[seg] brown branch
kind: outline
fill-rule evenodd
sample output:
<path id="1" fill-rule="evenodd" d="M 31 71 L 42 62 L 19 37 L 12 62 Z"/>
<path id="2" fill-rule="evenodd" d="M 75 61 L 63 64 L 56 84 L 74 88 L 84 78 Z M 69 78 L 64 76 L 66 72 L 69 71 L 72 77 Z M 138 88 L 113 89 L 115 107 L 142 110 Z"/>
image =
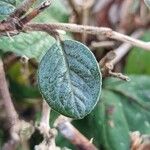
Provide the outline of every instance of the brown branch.
<path id="1" fill-rule="evenodd" d="M 116 56 L 112 61 L 111 63 L 114 65 L 118 63 L 128 52 L 132 47 L 133 46 L 129 43 L 124 43 L 116 49 L 114 51 L 116 55 Z M 135 31 L 132 35 L 131 33 L 131 38 L 137 38 L 141 37 L 141 35 L 145 32 L 142 30 L 139 30 Z"/>
<path id="2" fill-rule="evenodd" d="M 57 135 L 56 129 L 51 129 L 49 125 L 50 113 L 51 108 L 49 106 L 45 100 L 43 100 L 42 109 L 42 115 L 40 123 L 38 129 L 42 135 L 43 135 L 44 139 L 40 144 L 35 146 L 35 150 L 61 150 L 56 146 L 55 141 L 56 133 Z"/>
<path id="3" fill-rule="evenodd" d="M 97 148 L 83 135 L 67 120 L 69 119 L 63 116 L 61 116 L 56 120 L 55 125 L 56 127 L 65 138 L 67 139 L 80 150 L 97 150 Z"/>
<path id="4" fill-rule="evenodd" d="M 97 34 L 106 35 L 107 32 L 107 34 L 113 31 L 109 28 L 101 27 L 87 26 L 74 24 L 62 23 L 52 23 L 50 24 L 27 24 L 24 29 L 26 30 L 33 31 L 42 31 L 46 30 L 46 29 L 51 31 L 52 30 L 62 30 L 70 32 L 83 33 L 93 34 L 95 35 Z"/>
<path id="5" fill-rule="evenodd" d="M 76 16 L 80 15 L 79 14 L 79 11 L 77 6 L 75 0 L 68 0 L 68 2 Z"/>
<path id="6" fill-rule="evenodd" d="M 7 35 L 6 32 L 14 32 L 18 33 L 17 28 L 17 26 L 19 26 L 18 20 L 16 18 L 13 18 L 9 19 L 9 21 L 1 22 L 0 23 L 0 35 Z"/>
<path id="7" fill-rule="evenodd" d="M 131 150 L 149 150 L 150 148 L 150 135 L 143 135 L 138 131 L 134 131 L 136 132 L 132 132 L 130 133 L 131 143 Z"/>
<path id="8" fill-rule="evenodd" d="M 44 2 L 38 7 L 34 9 L 27 15 L 20 19 L 19 17 L 20 17 L 28 11 L 28 10 L 31 6 L 36 0 L 25 0 L 8 18 L 6 21 L 4 21 L 0 22 L 0 35 L 2 36 L 7 35 L 7 32 L 9 32 L 9 34 L 14 35 L 18 34 L 22 29 L 23 26 L 34 18 L 40 13 L 46 9 L 46 8 L 50 6 L 51 2 L 51 0 L 47 0 Z"/>
<path id="9" fill-rule="evenodd" d="M 48 104 L 47 104 L 45 100 L 43 100 L 42 107 L 42 114 L 40 123 L 39 127 L 38 127 L 40 131 L 43 135 L 44 137 L 48 137 L 49 135 L 50 126 L 49 126 L 50 112 L 50 108 Z"/>
<path id="10" fill-rule="evenodd" d="M 18 120 L 18 115 L 16 111 L 12 102 L 10 94 L 8 88 L 7 81 L 6 81 L 4 69 L 2 60 L 0 58 L 0 86 L 1 84 L 0 89 L 0 94 L 2 98 L 5 109 L 7 115 L 7 119 L 9 123 L 10 128 L 12 129 L 14 125 L 18 122 L 19 118 Z M 18 137 L 14 140 L 15 139 L 11 139 L 4 145 L 3 150 L 12 150 L 16 149 L 16 147 L 18 144 Z M 14 134 L 13 132 L 12 134 Z"/>
<path id="11" fill-rule="evenodd" d="M 10 130 L 10 134 L 11 136 L 10 141 L 9 139 L 7 143 L 5 143 L 2 149 L 3 150 L 15 150 L 18 145 L 20 142 L 21 138 L 25 138 L 26 139 L 30 137 L 33 132 L 34 129 L 32 125 L 29 123 L 22 120 L 19 120 L 18 115 L 16 111 L 12 102 L 12 101 L 8 88 L 7 81 L 6 81 L 4 69 L 2 60 L 0 58 L 0 90 L 0 94 L 2 98 L 6 112 L 8 121 L 9 122 Z M 26 133 L 24 136 L 24 131 L 26 131 Z"/>
<path id="12" fill-rule="evenodd" d="M 23 26 L 24 25 L 29 22 L 38 15 L 40 15 L 38 14 L 44 11 L 44 10 L 50 6 L 51 2 L 51 0 L 47 0 L 44 2 L 38 7 L 33 10 L 31 11 L 33 12 L 31 12 L 26 16 L 20 20 L 20 22 Z"/>
<path id="13" fill-rule="evenodd" d="M 86 26 L 74 24 L 58 23 L 52 23 L 50 24 L 29 24 L 24 27 L 25 30 L 32 31 L 48 31 L 59 30 L 63 30 L 71 32 L 81 33 L 85 33 L 97 35 L 100 35 L 108 38 L 117 40 L 123 42 L 131 44 L 131 45 L 139 47 L 149 51 L 150 49 L 150 42 L 145 42 L 131 37 L 117 32 L 112 30 L 113 29 L 102 27 Z"/>
<path id="14" fill-rule="evenodd" d="M 95 1 L 94 0 L 90 0 L 86 1 L 88 0 L 83 0 L 81 10 L 82 14 L 81 12 L 82 16 L 82 25 L 88 25 L 89 23 L 89 19 L 91 7 L 93 6 Z M 82 42 L 86 43 L 87 38 L 87 34 L 85 33 L 83 33 L 82 36 Z"/>
<path id="15" fill-rule="evenodd" d="M 10 94 L 8 88 L 7 81 L 6 81 L 4 69 L 2 60 L 0 58 L 0 86 L 1 84 L 0 88 L 0 92 L 2 99 L 4 102 L 5 109 L 7 114 L 8 120 L 11 126 L 15 124 L 18 120 L 18 115 L 16 111 L 12 102 Z"/>
<path id="16" fill-rule="evenodd" d="M 114 65 L 118 63 L 128 52 L 131 48 L 133 46 L 129 43 L 124 43 L 116 49 L 107 53 L 105 57 L 101 59 L 100 64 L 103 76 L 111 76 L 119 78 L 123 80 L 129 81 L 129 78 L 126 76 L 120 73 L 112 72 L 113 68 L 114 70 Z M 134 38 L 138 38 L 143 34 L 143 30 L 138 30 L 132 34 L 131 37 Z"/>
<path id="17" fill-rule="evenodd" d="M 24 0 L 20 5 L 17 9 L 16 7 L 16 10 L 9 16 L 12 18 L 18 18 L 24 15 L 29 9 L 36 0 Z"/>
<path id="18" fill-rule="evenodd" d="M 91 47 L 94 48 L 99 48 L 103 47 L 103 48 L 107 47 L 111 47 L 115 46 L 115 42 L 113 41 L 102 41 L 98 42 L 94 41 L 91 43 Z"/>

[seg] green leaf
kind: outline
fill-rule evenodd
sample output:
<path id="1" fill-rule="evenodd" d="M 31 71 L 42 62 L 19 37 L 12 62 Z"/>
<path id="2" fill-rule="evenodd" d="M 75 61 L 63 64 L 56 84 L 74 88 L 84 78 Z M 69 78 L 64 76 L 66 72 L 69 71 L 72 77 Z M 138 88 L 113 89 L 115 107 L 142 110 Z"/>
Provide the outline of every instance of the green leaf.
<path id="1" fill-rule="evenodd" d="M 55 40 L 49 35 L 45 33 L 37 32 L 29 32 L 27 33 L 21 33 L 18 35 L 14 36 L 11 38 L 4 36 L 0 37 L 0 49 L 4 52 L 10 51 L 15 53 L 21 56 L 25 56 L 24 55 L 30 58 L 36 58 L 39 62 L 49 47 L 53 44 Z M 69 17 L 68 11 L 66 10 L 64 5 L 58 0 L 57 0 L 52 3 L 52 4 L 48 9 L 43 12 L 37 17 L 32 21 L 35 22 L 40 22 L 44 23 L 55 22 L 67 22 Z M 71 38 L 71 36 L 67 35 L 63 36 L 66 38 Z M 6 1 L 10 1 L 12 0 L 8 0 Z"/>
<path id="2" fill-rule="evenodd" d="M 138 131 L 142 134 L 150 134 L 150 76 L 141 76 L 128 76 L 131 78 L 131 82 L 126 82 L 113 78 L 105 80 L 104 84 L 104 88 L 102 91 L 101 101 L 97 105 L 93 111 L 85 118 L 83 120 L 75 121 L 75 125 L 80 132 L 84 133 L 85 136 L 89 138 L 89 139 L 93 137 L 93 141 L 98 147 L 102 147 L 102 149 L 109 150 L 126 150 L 130 149 L 129 146 L 131 141 L 129 135 L 130 132 Z M 83 131 L 84 124 L 86 124 L 86 129 L 87 130 Z"/>
<path id="3" fill-rule="evenodd" d="M 8 15 L 14 11 L 15 7 L 11 4 L 13 2 L 9 1 L 5 1 L 7 0 L 3 1 L 0 0 L 0 15 Z"/>
<path id="4" fill-rule="evenodd" d="M 125 118 L 121 103 L 120 102 L 121 99 L 111 91 L 104 91 L 103 89 L 102 96 L 102 100 L 98 105 L 96 109 L 92 112 L 92 116 L 92 117 L 96 117 L 96 119 L 92 118 L 93 124 L 96 124 L 95 128 L 97 128 L 99 132 L 96 134 L 100 134 L 101 138 L 100 136 L 101 143 L 106 150 L 128 150 L 130 147 L 129 131 L 127 121 L 126 123 L 126 118 Z M 93 114 L 97 115 L 98 116 L 93 116 Z"/>
<path id="5" fill-rule="evenodd" d="M 65 2 L 58 0 L 54 0 L 56 1 L 53 1 L 50 7 L 43 12 L 37 17 L 32 21 L 45 23 L 54 22 L 68 22 L 69 20 L 69 15 L 68 11 L 69 12 L 65 7 L 63 3 Z M 43 2 L 42 0 L 41 2 Z"/>
<path id="6" fill-rule="evenodd" d="M 61 150 L 72 150 L 70 148 L 64 147 L 65 148 L 61 148 Z"/>
<path id="7" fill-rule="evenodd" d="M 16 0 L 0 0 L 0 21 L 6 19 L 7 16 L 8 18 L 8 15 L 14 11 L 16 4 Z"/>
<path id="8" fill-rule="evenodd" d="M 126 115 L 127 121 L 131 131 L 133 131 L 137 130 L 144 134 L 150 134 L 150 77 L 148 76 L 131 76 L 131 82 L 123 82 L 118 80 L 112 79 L 108 80 L 106 84 L 106 88 L 110 90 L 115 92 L 117 95 L 121 97 L 123 107 L 125 115 Z"/>
<path id="9" fill-rule="evenodd" d="M 15 6 L 16 4 L 16 0 L 1 0 L 1 1 L 11 4 Z"/>
<path id="10" fill-rule="evenodd" d="M 14 99 L 22 102 L 22 100 L 26 100 L 27 103 L 27 99 L 30 99 L 30 103 L 31 103 L 31 99 L 37 99 L 35 98 L 40 97 L 40 94 L 37 87 L 33 86 L 29 83 L 29 79 L 27 78 L 27 74 L 23 73 L 22 68 L 23 67 L 21 63 L 18 62 L 13 64 L 12 63 L 11 67 L 8 68 L 7 73 L 7 77 L 9 80 L 9 84 L 10 82 L 9 88 L 12 94 L 13 98 Z"/>
<path id="11" fill-rule="evenodd" d="M 46 33 L 38 32 L 33 32 L 29 33 L 20 33 L 19 35 L 15 36 L 10 39 L 9 37 L 4 36 L 0 38 L 0 49 L 1 49 L 5 52 L 11 51 L 21 56 L 26 56 L 30 58 L 37 58 L 35 59 L 40 60 L 43 55 L 44 55 L 46 51 L 49 47 L 49 45 L 53 44 L 55 40 L 47 34 Z"/>
<path id="12" fill-rule="evenodd" d="M 146 51 L 140 48 L 134 47 L 136 48 L 131 49 L 131 50 L 128 56 L 126 61 L 125 72 L 128 74 L 145 74 L 150 75 L 150 61 L 147 60 L 150 60 L 150 52 L 148 51 Z M 150 41 L 150 31 L 146 31 L 142 38 L 141 39 L 145 41 Z"/>
<path id="13" fill-rule="evenodd" d="M 39 87 L 43 96 L 50 106 L 55 110 L 62 114 L 73 118 L 80 119 L 90 113 L 98 101 L 101 90 L 101 75 L 98 64 L 94 56 L 86 46 L 79 42 L 70 40 L 65 41 L 60 43 L 55 43 L 48 51 L 42 59 L 39 66 L 38 75 L 38 81 Z"/>

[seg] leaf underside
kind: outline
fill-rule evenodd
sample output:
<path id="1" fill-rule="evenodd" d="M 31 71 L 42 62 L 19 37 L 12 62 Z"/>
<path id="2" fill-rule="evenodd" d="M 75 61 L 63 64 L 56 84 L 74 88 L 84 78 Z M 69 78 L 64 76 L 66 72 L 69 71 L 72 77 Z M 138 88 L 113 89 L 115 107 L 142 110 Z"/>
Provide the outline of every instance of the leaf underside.
<path id="1" fill-rule="evenodd" d="M 38 77 L 39 87 L 43 96 L 50 106 L 55 110 L 64 115 L 72 118 L 79 119 L 90 113 L 98 101 L 101 90 L 101 75 L 99 67 L 96 60 L 94 56 L 86 46 L 81 43 L 75 41 L 69 40 L 59 43 L 55 43 L 48 51 L 41 61 L 38 72 Z"/>

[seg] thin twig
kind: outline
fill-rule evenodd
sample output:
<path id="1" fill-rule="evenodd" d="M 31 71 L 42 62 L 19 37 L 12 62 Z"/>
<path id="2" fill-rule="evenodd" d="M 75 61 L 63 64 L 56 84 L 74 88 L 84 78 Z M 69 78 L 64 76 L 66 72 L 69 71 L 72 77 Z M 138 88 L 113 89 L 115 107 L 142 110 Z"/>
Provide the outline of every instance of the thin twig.
<path id="1" fill-rule="evenodd" d="M 124 43 L 116 49 L 107 53 L 105 57 L 101 59 L 100 63 L 101 69 L 103 76 L 111 76 L 119 78 L 126 81 L 127 81 L 131 80 L 126 76 L 121 73 L 112 72 L 113 68 L 114 70 L 114 65 L 118 63 L 127 53 L 131 48 L 133 46 L 129 43 Z M 131 37 L 134 38 L 138 38 L 143 34 L 143 30 L 138 30 L 132 34 Z"/>
<path id="2" fill-rule="evenodd" d="M 41 121 L 39 127 L 38 127 L 41 133 L 46 137 L 50 136 L 49 135 L 50 126 L 49 126 L 50 112 L 50 108 L 46 102 L 47 101 L 43 100 L 42 108 L 42 112 Z"/>
<path id="3" fill-rule="evenodd" d="M 126 55 L 131 48 L 133 46 L 129 43 L 124 43 L 116 49 L 114 51 L 116 55 L 116 57 L 110 62 L 114 65 L 117 64 L 122 58 L 123 57 Z M 138 30 L 134 32 L 131 36 L 131 38 L 138 38 L 145 32 L 142 30 Z"/>
<path id="4" fill-rule="evenodd" d="M 33 12 L 31 12 L 26 16 L 20 20 L 20 23 L 24 25 L 29 22 L 38 15 L 40 15 L 38 14 L 44 11 L 44 10 L 50 6 L 51 2 L 51 0 L 47 0 L 44 2 L 38 7 L 33 10 L 31 11 Z"/>
<path id="5" fill-rule="evenodd" d="M 50 6 L 51 2 L 51 0 L 47 0 L 44 2 L 38 7 L 34 9 L 28 14 L 20 19 L 19 17 L 20 17 L 28 11 L 28 10 L 31 6 L 31 4 L 32 4 L 37 0 L 26 0 L 20 5 L 21 6 L 17 8 L 16 11 L 11 14 L 6 21 L 4 21 L 0 22 L 0 34 L 1 36 L 8 35 L 9 32 L 10 35 L 14 35 L 18 34 L 24 25 L 29 22 L 34 18 L 40 13 L 44 11 L 44 10 Z"/>
<path id="6" fill-rule="evenodd" d="M 16 18 L 14 17 L 18 18 L 24 15 L 29 9 L 36 0 L 25 0 L 19 5 L 21 6 L 17 6 L 19 7 L 9 16 L 12 18 Z"/>
<path id="7" fill-rule="evenodd" d="M 0 88 L 0 92 L 2 99 L 4 102 L 5 109 L 7 114 L 8 120 L 10 124 L 10 126 L 14 125 L 18 120 L 18 115 L 16 111 L 12 102 L 12 101 L 8 88 L 7 81 L 6 81 L 4 69 L 2 60 L 0 58 L 0 86 L 1 84 Z"/>
<path id="8" fill-rule="evenodd" d="M 72 9 L 76 16 L 77 15 L 78 16 L 79 15 L 79 11 L 77 6 L 75 2 L 75 0 L 68 0 L 68 2 Z"/>
<path id="9" fill-rule="evenodd" d="M 104 47 L 102 48 L 107 47 L 112 47 L 116 44 L 115 43 L 114 41 L 102 41 L 98 42 L 94 41 L 91 43 L 91 47 L 94 48 L 99 48 Z"/>
<path id="10" fill-rule="evenodd" d="M 17 123 L 19 119 L 18 120 L 18 115 L 16 111 L 12 102 L 12 101 L 8 88 L 7 82 L 5 77 L 5 73 L 2 60 L 0 58 L 0 86 L 1 84 L 0 89 L 0 94 L 2 98 L 6 113 L 10 128 L 12 129 L 16 123 Z M 12 150 L 16 149 L 16 148 L 18 144 L 18 137 L 15 138 L 17 139 L 13 139 L 13 138 L 9 140 L 5 145 L 4 143 L 4 148 L 3 146 L 2 150 Z M 15 133 L 12 133 L 10 130 L 11 134 L 13 134 Z"/>
<path id="11" fill-rule="evenodd" d="M 60 116 L 56 121 L 54 125 L 55 125 L 63 136 L 67 139 L 80 150 L 97 150 L 97 148 L 83 135 L 67 120 L 69 119 L 63 116 Z"/>
<path id="12" fill-rule="evenodd" d="M 83 0 L 82 3 L 81 11 L 82 13 L 81 12 L 82 16 L 82 25 L 88 25 L 89 23 L 89 19 L 91 7 L 93 6 L 95 1 L 94 0 L 90 0 L 86 1 L 88 0 Z M 82 42 L 86 43 L 87 38 L 87 34 L 85 33 L 83 33 L 82 38 Z"/>
<path id="13" fill-rule="evenodd" d="M 146 42 L 136 39 L 135 39 L 131 37 L 117 32 L 112 30 L 113 29 L 102 27 L 100 27 L 86 26 L 74 24 L 58 23 L 53 23 L 49 24 L 29 24 L 24 27 L 25 30 L 32 31 L 42 31 L 47 30 L 51 31 L 56 30 L 63 30 L 71 32 L 82 33 L 86 33 L 90 34 L 99 35 L 112 39 L 113 39 L 127 43 L 131 44 L 131 45 L 139 47 L 149 51 L 150 49 L 150 42 Z"/>
<path id="14" fill-rule="evenodd" d="M 18 145 L 20 142 L 21 138 L 26 138 L 24 139 L 30 138 L 31 134 L 32 134 L 34 129 L 32 125 L 29 123 L 22 120 L 19 120 L 18 115 L 12 102 L 12 100 L 8 89 L 7 82 L 5 76 L 5 74 L 2 60 L 0 58 L 0 90 L 0 94 L 2 98 L 6 112 L 8 121 L 10 126 L 10 134 L 11 136 L 10 141 L 9 139 L 7 143 L 5 143 L 2 149 L 3 150 L 15 150 Z M 24 134 L 24 131 L 26 131 L 26 134 Z"/>
<path id="15" fill-rule="evenodd" d="M 38 128 L 38 129 L 42 135 L 43 135 L 44 139 L 40 144 L 35 146 L 35 150 L 60 150 L 56 145 L 55 143 L 55 139 L 56 133 L 57 135 L 56 129 L 51 129 L 49 125 L 50 114 L 50 110 L 51 110 L 49 106 L 46 102 L 47 101 L 43 100 L 42 111 L 42 115 L 40 124 Z"/>
<path id="16" fill-rule="evenodd" d="M 110 31 L 111 32 L 113 31 L 109 28 L 101 27 L 87 26 L 74 24 L 62 23 L 52 23 L 50 24 L 29 24 L 24 27 L 25 30 L 34 31 L 43 31 L 43 29 L 52 30 L 62 30 L 70 32 L 82 33 L 95 34 L 93 35 L 99 34 L 104 35 L 109 33 L 110 35 Z"/>
<path id="17" fill-rule="evenodd" d="M 39 123 L 44 124 L 49 127 L 50 111 L 50 108 L 48 104 L 47 104 L 45 100 L 43 100 L 42 109 L 42 113 L 41 122 Z"/>
<path id="18" fill-rule="evenodd" d="M 134 131 L 136 132 L 132 132 L 130 133 L 131 143 L 131 150 L 149 150 L 150 148 L 150 135 L 143 135 L 138 131 Z"/>

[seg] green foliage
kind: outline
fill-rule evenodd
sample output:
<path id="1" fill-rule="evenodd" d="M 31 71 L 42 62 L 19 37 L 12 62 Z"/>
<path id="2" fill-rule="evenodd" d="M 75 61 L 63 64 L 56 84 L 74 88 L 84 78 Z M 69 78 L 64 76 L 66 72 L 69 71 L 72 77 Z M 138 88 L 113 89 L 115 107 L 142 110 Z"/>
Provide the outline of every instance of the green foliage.
<path id="1" fill-rule="evenodd" d="M 0 21 L 6 18 L 9 14 L 13 12 L 15 8 L 15 0 L 0 0 Z"/>
<path id="2" fill-rule="evenodd" d="M 98 64 L 94 56 L 86 46 L 76 41 L 67 40 L 60 43 L 55 43 L 49 50 L 42 59 L 39 66 L 38 77 L 38 81 L 39 87 L 43 96 L 50 106 L 57 111 L 65 115 L 73 118 L 80 119 L 91 112 L 94 107 L 98 101 L 101 90 L 101 76 Z"/>
<path id="3" fill-rule="evenodd" d="M 150 75 L 150 61 L 147 60 L 150 60 L 150 55 L 149 51 L 146 51 L 140 48 L 134 47 L 136 48 L 131 49 L 131 50 L 128 56 L 126 61 L 125 72 L 129 74 L 146 74 Z M 149 31 L 145 32 L 145 33 L 141 39 L 145 41 L 149 41 L 149 39 L 150 31 Z"/>
<path id="4" fill-rule="evenodd" d="M 106 80 L 105 85 L 105 90 L 103 90 L 102 95 L 102 100 L 93 112 L 89 115 L 91 123 L 92 121 L 94 125 L 92 129 L 97 128 L 99 132 L 94 134 L 97 136 L 95 140 L 99 139 L 101 140 L 100 144 L 108 150 L 118 150 L 129 149 L 130 141 L 129 136 L 129 132 L 134 131 L 139 131 L 143 134 L 150 134 L 150 104 L 149 100 L 150 96 L 149 90 L 150 92 L 150 77 L 146 76 L 131 76 L 131 82 L 124 82 L 116 79 L 112 79 Z"/>
<path id="5" fill-rule="evenodd" d="M 59 133 L 58 134 L 56 138 L 56 145 L 58 145 L 60 147 L 67 147 L 71 149 L 72 150 L 76 150 L 76 147 L 72 144 Z"/>
<path id="6" fill-rule="evenodd" d="M 11 4 L 15 6 L 16 2 L 16 0 L 1 0 L 4 2 Z"/>
<path id="7" fill-rule="evenodd" d="M 150 76 L 130 76 L 131 80 L 130 82 L 126 82 L 116 79 L 112 78 L 108 79 L 104 82 L 104 88 L 102 92 L 101 100 L 92 112 L 85 118 L 82 120 L 72 122 L 82 133 L 89 138 L 89 139 L 93 137 L 93 141 L 98 147 L 102 147 L 106 150 L 128 150 L 130 145 L 130 140 L 129 133 L 131 132 L 138 131 L 142 134 L 150 134 L 150 100 L 149 102 L 150 96 Z"/>
<path id="8" fill-rule="evenodd" d="M 12 94 L 15 99 L 15 100 L 23 102 L 22 100 L 25 100 L 27 103 L 27 99 L 31 103 L 36 100 L 33 100 L 41 96 L 40 95 L 40 94 L 38 90 L 37 86 L 32 86 L 29 82 L 29 80 L 26 73 L 25 75 L 23 72 L 22 64 L 21 63 L 17 63 L 13 65 L 12 64 L 11 68 L 9 68 L 7 72 L 7 76 L 9 79 L 10 86 L 10 90 Z"/>
<path id="9" fill-rule="evenodd" d="M 66 147 L 65 147 L 60 150 L 72 150 Z"/>
<path id="10" fill-rule="evenodd" d="M 3 140 L 4 136 L 3 130 L 0 129 L 0 149 L 2 146 L 3 142 L 4 138 Z"/>
<path id="11" fill-rule="evenodd" d="M 49 47 L 54 41 L 54 39 L 47 34 L 45 33 L 37 32 L 34 32 L 30 33 L 21 33 L 18 35 L 11 38 L 13 39 L 11 39 L 8 37 L 4 36 L 0 38 L 0 50 L 1 48 L 4 52 L 11 51 L 21 56 L 26 56 L 30 58 L 37 58 L 35 59 L 40 60 L 43 55 L 44 55 L 46 51 Z"/>
<path id="12" fill-rule="evenodd" d="M 56 22 L 60 21 L 58 22 L 68 22 L 69 16 L 68 10 L 65 7 L 61 2 L 60 4 L 60 0 L 56 0 L 54 1 L 53 1 L 50 7 L 43 12 L 36 18 L 35 17 L 34 22 L 40 22 L 45 23 Z M 41 0 L 40 0 L 40 2 L 44 2 Z"/>
<path id="13" fill-rule="evenodd" d="M 130 138 L 129 133 L 131 132 L 138 131 L 142 134 L 150 134 L 150 100 L 149 102 L 150 95 L 149 90 L 150 92 L 150 77 L 146 76 L 130 76 L 131 80 L 130 82 L 125 82 L 117 79 L 111 78 L 104 82 L 104 89 L 102 92 L 101 100 L 93 111 L 87 117 L 82 120 L 78 121 L 74 121 L 73 123 L 85 136 L 89 138 L 89 139 L 93 137 L 93 142 L 99 147 L 101 146 L 107 150 L 125 150 L 130 149 Z M 66 145 L 70 147 L 67 141 L 63 140 L 60 134 L 56 141 L 62 146 Z"/>
<path id="14" fill-rule="evenodd" d="M 128 82 L 130 83 L 114 80 L 115 81 L 109 80 L 107 82 L 106 89 L 108 89 L 112 91 L 118 95 L 121 99 L 122 100 L 121 103 L 122 103 L 125 115 L 126 116 L 130 131 L 132 131 L 139 130 L 141 133 L 146 134 L 146 133 L 150 134 L 150 103 L 149 98 L 150 100 L 150 77 L 146 76 L 131 76 L 131 82 Z"/>
<path id="15" fill-rule="evenodd" d="M 90 113 L 97 102 L 97 98 L 101 89 L 101 78 L 97 64 L 97 63 L 91 52 L 89 52 L 88 48 L 77 42 L 73 41 L 65 41 L 64 45 L 54 44 L 46 54 L 46 52 L 55 41 L 52 37 L 45 33 L 39 32 L 31 32 L 29 33 L 22 33 L 11 38 L 6 36 L 0 37 L 0 50 L 4 53 L 10 51 L 21 56 L 26 56 L 30 58 L 34 58 L 38 61 L 42 60 L 39 71 L 40 75 L 40 87 L 41 91 L 51 107 L 64 115 L 78 119 L 83 118 L 86 114 L 90 114 L 83 119 L 78 121 L 78 120 L 73 121 L 73 125 L 76 127 L 89 139 L 93 138 L 93 142 L 98 148 L 101 147 L 107 150 L 128 150 L 130 146 L 130 138 L 129 133 L 135 131 L 139 131 L 143 134 L 150 134 L 150 77 L 146 76 L 131 76 L 131 82 L 125 82 L 112 78 L 104 80 L 104 88 L 102 92 L 101 100 L 97 105 L 94 110 Z M 33 105 L 32 100 L 41 97 L 36 87 L 29 84 L 28 77 L 22 73 L 22 67 L 20 62 L 11 66 L 9 70 L 6 71 L 9 82 L 9 87 L 13 100 L 19 100 L 21 104 L 19 115 L 26 109 L 22 100 L 28 101 L 32 107 Z M 139 48 L 134 47 L 130 52 L 126 60 L 125 72 L 129 74 L 150 74 L 150 62 L 148 61 L 150 58 L 150 53 Z M 33 19 L 33 22 L 47 23 L 54 22 L 68 22 L 69 16 L 68 10 L 59 0 L 55 0 L 49 8 L 38 16 L 37 18 Z M 0 0 L 0 20 L 4 19 L 16 8 L 14 7 L 20 3 L 20 0 Z M 62 147 L 66 146 L 75 149 L 72 145 L 59 134 L 57 138 L 57 144 Z M 59 114 L 52 110 L 50 121 L 51 127 Z M 134 0 L 132 11 L 139 9 L 140 0 Z M 145 41 L 149 41 L 150 31 L 147 31 L 141 39 Z M 2 130 L 0 130 L 0 147 L 5 141 L 3 140 L 4 134 Z M 38 144 L 43 140 L 36 138 L 40 135 L 36 135 L 32 139 L 38 140 Z M 40 113 L 39 111 L 33 117 L 37 116 L 38 120 L 40 120 Z M 35 105 L 37 111 L 39 107 L 39 104 L 36 100 Z M 144 0 L 149 8 L 150 0 Z M 65 38 L 72 38 L 65 34 Z M 38 0 L 38 4 L 44 1 Z M 27 109 L 30 105 L 26 105 Z M 31 144 L 34 148 L 35 144 Z"/>
<path id="16" fill-rule="evenodd" d="M 11 1 L 7 0 L 0 0 L 0 15 L 9 15 L 10 13 L 14 11 L 15 7 L 12 5 L 16 2 L 9 0 Z"/>
<path id="17" fill-rule="evenodd" d="M 7 52 L 10 51 L 15 53 L 21 56 L 26 56 L 30 58 L 35 58 L 39 61 L 46 52 L 48 50 L 49 46 L 53 44 L 55 40 L 47 34 L 46 33 L 36 32 L 32 32 L 28 33 L 22 33 L 11 38 L 5 36 L 1 37 L 0 38 L 0 48 L 3 52 Z M 68 12 L 65 8 L 59 1 L 60 0 L 57 0 L 52 3 L 52 6 L 39 15 L 39 16 L 32 21 L 37 22 L 48 22 L 46 23 L 53 22 L 67 22 L 69 17 Z M 65 35 L 65 38 L 71 38 L 71 36 Z"/>
<path id="18" fill-rule="evenodd" d="M 98 125 L 96 126 L 99 132 L 98 134 L 99 134 L 101 141 L 101 143 L 106 150 L 128 150 L 130 146 L 129 131 L 122 107 L 123 107 L 120 102 L 120 98 L 112 92 L 108 91 L 103 91 L 102 100 L 102 102 L 98 104 L 97 108 L 94 113 L 90 115 L 92 115 L 94 114 L 96 118 L 93 118 L 94 124 Z M 92 118 L 91 121 L 92 123 Z M 99 139 L 94 139 L 97 140 Z"/>

